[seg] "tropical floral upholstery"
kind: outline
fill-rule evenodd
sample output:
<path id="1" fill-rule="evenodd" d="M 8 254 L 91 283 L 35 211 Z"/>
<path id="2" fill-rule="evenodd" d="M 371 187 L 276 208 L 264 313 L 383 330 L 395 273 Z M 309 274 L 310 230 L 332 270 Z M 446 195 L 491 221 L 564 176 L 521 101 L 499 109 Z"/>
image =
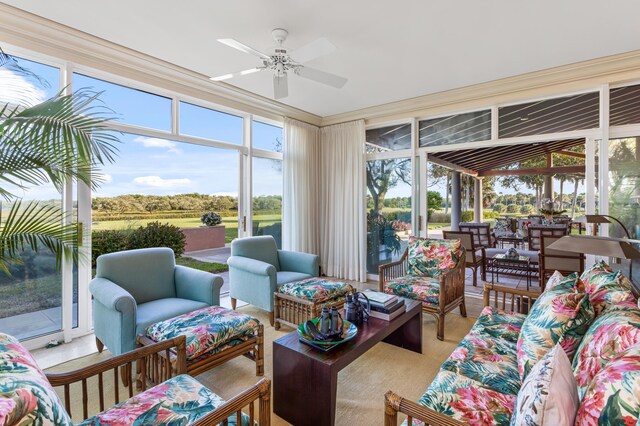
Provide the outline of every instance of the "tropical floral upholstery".
<path id="1" fill-rule="evenodd" d="M 425 305 L 438 305 L 439 301 L 440 287 L 440 282 L 438 278 L 423 276 L 406 275 L 394 279 L 390 281 L 385 285 L 384 292 L 415 300 L 419 300 Z"/>
<path id="2" fill-rule="evenodd" d="M 484 387 L 501 393 L 516 394 L 521 386 L 520 378 L 517 367 L 516 350 L 517 335 L 521 324 L 508 322 L 499 324 L 500 319 L 509 315 L 502 313 L 491 314 L 483 311 L 482 316 L 441 367 L 441 369 L 446 370 L 482 383 Z M 525 321 L 519 315 L 520 321 Z"/>
<path id="3" fill-rule="evenodd" d="M 494 225 L 494 236 L 507 236 L 512 234 L 511 225 L 511 220 L 507 218 L 496 218 Z"/>
<path id="4" fill-rule="evenodd" d="M 182 425 L 191 424 L 223 404 L 224 400 L 188 375 L 179 375 L 164 382 L 110 408 L 82 422 L 78 426 L 113 426 Z M 228 418 L 228 425 L 236 425 L 236 414 Z M 243 414 L 242 419 L 242 425 L 247 426 L 251 423 L 249 418 Z"/>
<path id="5" fill-rule="evenodd" d="M 441 370 L 418 402 L 419 404 L 460 421 L 476 426 L 509 425 L 516 398 L 515 394 L 511 395 L 498 392 L 486 387 L 480 382 L 446 370 Z"/>
<path id="6" fill-rule="evenodd" d="M 17 339 L 6 334 L 0 333 L 0 425 L 73 425 L 59 398 L 29 352 L 21 345 Z"/>
<path id="7" fill-rule="evenodd" d="M 281 285 L 278 289 L 278 292 L 284 294 L 296 297 L 303 300 L 312 301 L 319 303 L 339 298 L 355 292 L 354 288 L 346 282 L 336 281 L 316 277 Z"/>
<path id="8" fill-rule="evenodd" d="M 594 377 L 586 390 L 576 417 L 576 425 L 594 426 L 599 425 L 634 425 L 638 424 L 640 405 L 640 345 L 636 345 L 608 362 Z"/>
<path id="9" fill-rule="evenodd" d="M 556 345 L 539 361 L 533 367 L 518 393 L 511 422 L 513 426 L 573 425 L 579 402 L 575 381 L 570 362 L 561 346 Z"/>
<path id="10" fill-rule="evenodd" d="M 640 344 L 640 309 L 634 307 L 606 310 L 598 315 L 585 335 L 576 353 L 573 364 L 579 395 L 582 398 L 590 382 L 610 360 L 631 347 Z"/>
<path id="11" fill-rule="evenodd" d="M 464 252 L 460 240 L 427 239 L 411 237 L 409 241 L 408 252 L 408 266 L 407 271 L 409 275 L 417 275 L 437 278 L 452 269 L 456 266 L 460 258 L 464 256 Z"/>
<path id="12" fill-rule="evenodd" d="M 541 294 L 532 307 L 530 312 L 523 324 L 517 345 L 518 368 L 521 379 L 525 378 L 532 366 L 542 358 L 556 343 L 560 343 L 570 359 L 573 359 L 573 355 L 594 318 L 594 311 L 586 293 L 581 292 L 574 286 L 577 279 L 577 274 L 572 274 L 567 277 L 555 288 Z"/>
<path id="13" fill-rule="evenodd" d="M 260 323 L 257 319 L 229 309 L 218 306 L 211 306 L 156 323 L 147 328 L 146 333 L 149 338 L 157 342 L 166 340 L 185 335 L 187 342 L 187 360 L 194 360 L 200 356 L 215 350 L 233 340 L 240 339 L 244 336 L 256 333 Z"/>
<path id="14" fill-rule="evenodd" d="M 590 268 L 584 271 L 581 278 L 584 283 L 585 289 L 597 314 L 607 308 L 614 306 L 618 307 L 623 306 L 635 306 L 636 300 L 631 291 L 631 281 L 619 272 L 613 272 L 607 263 L 600 261 Z"/>

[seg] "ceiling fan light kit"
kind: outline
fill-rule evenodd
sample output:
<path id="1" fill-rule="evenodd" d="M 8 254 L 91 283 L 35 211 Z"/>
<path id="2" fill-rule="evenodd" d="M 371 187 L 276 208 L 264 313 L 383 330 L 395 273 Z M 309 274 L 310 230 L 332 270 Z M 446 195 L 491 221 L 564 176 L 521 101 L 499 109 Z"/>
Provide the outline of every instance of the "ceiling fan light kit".
<path id="1" fill-rule="evenodd" d="M 288 35 L 288 30 L 277 28 L 272 31 L 272 37 L 276 44 L 273 55 L 268 55 L 233 39 L 218 39 L 219 42 L 243 52 L 257 57 L 263 62 L 260 66 L 237 72 L 225 74 L 210 78 L 214 81 L 221 81 L 269 69 L 273 71 L 273 86 L 275 99 L 280 99 L 288 96 L 288 72 L 290 71 L 297 76 L 337 88 L 342 88 L 347 82 L 346 78 L 303 65 L 307 62 L 330 53 L 337 49 L 325 38 L 320 38 L 308 44 L 289 54 L 286 49 L 282 46 Z"/>

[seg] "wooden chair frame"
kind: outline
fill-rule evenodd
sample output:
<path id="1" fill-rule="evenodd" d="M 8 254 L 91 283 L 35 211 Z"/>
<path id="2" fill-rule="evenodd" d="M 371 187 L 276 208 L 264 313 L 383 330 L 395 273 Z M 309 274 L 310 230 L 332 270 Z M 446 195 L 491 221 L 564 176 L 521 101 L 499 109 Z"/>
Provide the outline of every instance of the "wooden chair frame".
<path id="1" fill-rule="evenodd" d="M 476 287 L 477 285 L 477 273 L 479 267 L 483 266 L 484 256 L 484 251 L 482 251 L 483 255 L 479 257 L 475 254 L 479 249 L 475 247 L 475 243 L 473 233 L 469 231 L 448 231 L 444 230 L 443 233 L 443 239 L 459 239 L 454 236 L 461 234 L 469 235 L 471 243 L 471 247 L 464 247 L 466 251 L 465 257 L 466 261 L 465 266 L 473 270 L 473 286 Z M 468 260 L 469 255 L 472 259 Z"/>
<path id="2" fill-rule="evenodd" d="M 490 228 L 490 224 L 487 222 L 480 222 L 476 223 L 466 222 L 460 222 L 458 226 L 460 231 L 465 232 L 471 232 L 473 235 L 474 241 L 477 250 L 483 247 L 488 248 L 496 248 L 496 238 Z M 481 236 L 484 237 L 486 236 L 488 242 L 488 246 L 481 244 Z"/>
<path id="3" fill-rule="evenodd" d="M 186 338 L 182 336 L 136 349 L 101 362 L 68 373 L 53 373 L 45 375 L 53 387 L 64 387 L 65 410 L 72 416 L 71 406 L 70 389 L 71 384 L 82 382 L 82 409 L 83 419 L 89 418 L 88 403 L 89 394 L 86 380 L 94 376 L 98 376 L 98 392 L 100 412 L 105 411 L 105 397 L 103 379 L 104 373 L 112 370 L 115 385 L 113 391 L 114 405 L 121 402 L 118 384 L 120 369 L 128 378 L 128 398 L 134 397 L 133 382 L 133 362 L 141 367 L 141 391 L 145 391 L 148 385 L 167 380 L 174 375 L 185 374 L 187 370 L 186 357 Z M 269 379 L 263 379 L 229 400 L 197 421 L 192 425 L 201 426 L 217 425 L 222 422 L 226 425 L 226 419 L 236 413 L 239 425 L 242 409 L 248 405 L 251 424 L 256 420 L 262 425 L 270 426 L 270 394 L 271 384 Z M 176 353 L 175 370 L 170 364 L 170 355 L 173 347 Z M 147 376 L 147 364 L 156 366 L 152 373 L 153 377 Z M 258 418 L 255 419 L 255 403 L 258 399 Z M 165 362 L 157 362 L 161 357 Z"/>
<path id="4" fill-rule="evenodd" d="M 585 255 L 581 253 L 571 254 L 549 254 L 545 253 L 546 247 L 545 238 L 552 238 L 555 240 L 562 237 L 558 236 L 540 235 L 541 241 L 539 269 L 540 283 L 542 287 L 542 291 L 544 291 L 548 279 L 556 270 L 566 275 L 575 272 L 581 273 L 584 271 Z M 573 269 L 556 269 L 558 268 L 548 269 L 545 262 L 546 262 L 547 258 L 562 259 L 575 260 L 579 260 L 579 268 L 578 272 Z"/>
<path id="5" fill-rule="evenodd" d="M 466 254 L 463 247 L 463 254 L 454 268 L 439 277 L 440 283 L 440 288 L 439 303 L 437 307 L 422 304 L 423 312 L 433 315 L 437 321 L 437 338 L 444 341 L 444 320 L 447 313 L 459 307 L 460 313 L 463 317 L 467 317 L 465 301 L 465 279 L 464 275 Z M 398 261 L 379 266 L 379 291 L 384 291 L 385 284 L 391 280 L 407 274 L 408 262 L 408 248 Z"/>
<path id="6" fill-rule="evenodd" d="M 533 225 L 528 228 L 528 244 L 529 250 L 535 251 L 539 251 L 541 248 L 542 242 L 541 240 L 542 236 L 561 236 L 568 235 L 569 231 L 569 228 L 565 226 L 551 225 Z M 534 238 L 540 239 L 540 243 L 538 245 L 534 242 Z M 539 231 L 539 234 L 533 236 L 531 231 Z"/>
<path id="7" fill-rule="evenodd" d="M 385 403 L 384 426 L 396 426 L 398 423 L 398 414 L 400 413 L 407 416 L 407 424 L 412 425 L 413 420 L 423 421 L 425 425 L 438 426 L 462 426 L 467 425 L 467 422 L 461 422 L 439 412 L 432 410 L 413 401 L 404 398 L 389 390 L 385 395 Z M 488 284 L 484 285 L 484 296 L 485 306 L 491 306 L 492 298 L 494 303 L 493 306 L 498 309 L 516 311 L 520 313 L 527 313 L 528 309 L 539 296 L 539 293 Z"/>

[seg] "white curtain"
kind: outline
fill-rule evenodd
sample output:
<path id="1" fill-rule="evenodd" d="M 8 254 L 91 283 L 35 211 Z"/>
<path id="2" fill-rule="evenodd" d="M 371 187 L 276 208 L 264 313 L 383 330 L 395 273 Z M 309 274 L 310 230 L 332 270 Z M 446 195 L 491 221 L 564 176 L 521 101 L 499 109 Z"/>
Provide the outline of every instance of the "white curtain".
<path id="1" fill-rule="evenodd" d="M 283 160 L 283 171 L 284 189 L 282 245 L 283 249 L 310 253 L 320 254 L 318 232 L 318 160 L 319 128 L 293 119 L 285 118 L 284 125 Z"/>
<path id="2" fill-rule="evenodd" d="M 364 154 L 365 132 L 364 120 L 320 128 L 320 190 L 319 197 L 320 215 L 319 219 L 320 229 L 320 260 L 323 272 L 327 275 L 339 278 L 365 282 L 367 278 L 366 267 L 366 220 L 365 197 L 365 158 Z"/>

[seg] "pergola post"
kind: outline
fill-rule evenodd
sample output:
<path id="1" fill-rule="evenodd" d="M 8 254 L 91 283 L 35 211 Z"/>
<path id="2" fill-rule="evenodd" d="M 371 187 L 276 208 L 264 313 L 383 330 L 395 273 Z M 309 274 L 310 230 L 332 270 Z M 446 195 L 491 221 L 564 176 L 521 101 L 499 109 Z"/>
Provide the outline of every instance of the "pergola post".
<path id="1" fill-rule="evenodd" d="M 483 181 L 483 177 L 475 177 L 474 180 L 474 222 L 478 222 L 478 223 L 483 221 L 483 184 L 482 186 Z"/>
<path id="2" fill-rule="evenodd" d="M 452 171 L 451 184 L 451 229 L 455 231 L 459 231 L 459 223 L 461 220 L 461 172 L 457 171 Z"/>
<path id="3" fill-rule="evenodd" d="M 544 175 L 544 185 L 543 189 L 544 191 L 543 198 L 553 200 L 553 181 L 554 175 Z"/>

